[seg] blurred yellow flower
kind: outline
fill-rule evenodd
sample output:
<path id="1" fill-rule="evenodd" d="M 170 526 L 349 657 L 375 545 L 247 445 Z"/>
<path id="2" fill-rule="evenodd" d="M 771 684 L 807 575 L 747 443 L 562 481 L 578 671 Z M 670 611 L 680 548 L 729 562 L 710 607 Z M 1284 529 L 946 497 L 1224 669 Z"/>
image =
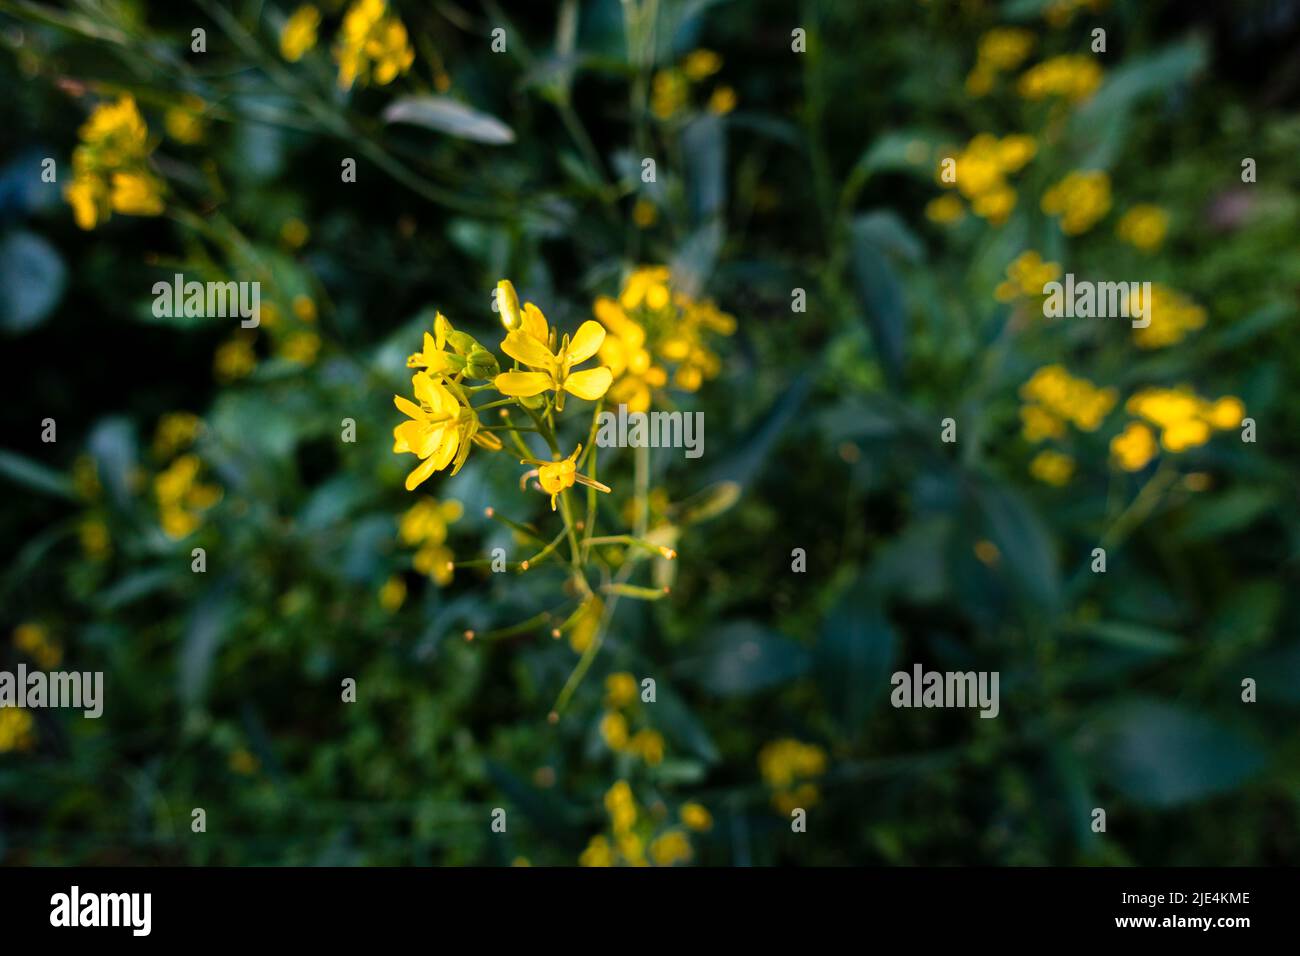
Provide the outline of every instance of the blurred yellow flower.
<path id="1" fill-rule="evenodd" d="M 1026 71 L 1019 79 L 1018 90 L 1023 98 L 1034 101 L 1052 97 L 1059 97 L 1069 102 L 1076 103 L 1087 99 L 1095 93 L 1102 81 L 1102 69 L 1092 56 L 1078 54 L 1066 54 L 1045 60 Z"/>
<path id="2" fill-rule="evenodd" d="M 671 866 L 681 862 L 689 862 L 693 854 L 689 841 L 685 834 L 678 830 L 669 830 L 655 838 L 650 845 L 649 851 L 652 861 L 658 866 Z"/>
<path id="3" fill-rule="evenodd" d="M 99 517 L 88 517 L 80 522 L 78 529 L 78 534 L 83 554 L 88 558 L 94 561 L 102 561 L 107 559 L 111 553 L 111 540 L 107 524 Z"/>
<path id="4" fill-rule="evenodd" d="M 203 428 L 202 419 L 190 412 L 178 411 L 166 413 L 161 416 L 155 429 L 152 445 L 152 452 L 158 459 L 167 459 L 193 444 Z"/>
<path id="5" fill-rule="evenodd" d="M 214 372 L 219 382 L 228 383 L 247 376 L 254 370 L 257 361 L 251 337 L 237 333 L 234 337 L 221 344 L 214 355 Z M 262 306 L 264 315 L 268 306 Z"/>
<path id="6" fill-rule="evenodd" d="M 10 707 L 0 708 L 0 753 L 5 753 L 31 749 L 35 739 L 33 719 L 29 710 Z"/>
<path id="7" fill-rule="evenodd" d="M 1161 348 L 1179 342 L 1190 332 L 1200 329 L 1205 325 L 1207 316 L 1205 310 L 1180 293 L 1159 283 L 1151 283 L 1151 303 L 1144 303 L 1142 286 L 1137 287 L 1136 294 L 1127 304 L 1131 314 L 1138 314 L 1132 309 L 1145 307 L 1150 323 L 1144 327 L 1134 327 L 1133 332 L 1134 340 L 1139 347 L 1146 349 Z M 1129 291 L 1126 284 L 1126 298 Z"/>
<path id="8" fill-rule="evenodd" d="M 1124 471 L 1134 472 L 1140 470 L 1146 466 L 1157 454 L 1157 446 L 1155 438 L 1150 428 L 1139 422 L 1129 422 L 1122 433 L 1111 439 L 1110 446 L 1111 455 Z"/>
<path id="9" fill-rule="evenodd" d="M 648 765 L 655 766 L 662 763 L 664 757 L 665 743 L 664 739 L 659 732 L 648 729 L 642 729 L 634 735 L 627 745 L 628 750 L 638 756 Z"/>
<path id="10" fill-rule="evenodd" d="M 1173 388 L 1146 388 L 1132 395 L 1126 404 L 1126 410 L 1161 429 L 1160 444 L 1167 452 L 1178 453 L 1207 443 L 1214 429 L 1225 430 L 1239 427 L 1245 414 L 1244 404 L 1236 396 L 1226 396 L 1212 403 L 1197 396 L 1190 387 L 1184 385 Z"/>
<path id="11" fill-rule="evenodd" d="M 378 594 L 378 599 L 381 607 L 386 611 L 391 613 L 399 610 L 405 601 L 407 593 L 407 587 L 403 578 L 399 575 L 393 575 L 388 578 L 381 587 Z"/>
<path id="12" fill-rule="evenodd" d="M 680 807 L 679 814 L 682 823 L 690 829 L 701 832 L 711 830 L 713 823 L 713 819 L 709 811 L 699 803 L 687 802 Z"/>
<path id="13" fill-rule="evenodd" d="M 722 65 L 722 59 L 716 52 L 705 49 L 697 49 L 688 54 L 682 62 L 682 70 L 691 81 L 700 81 L 718 72 Z"/>
<path id="14" fill-rule="evenodd" d="M 940 224 L 949 224 L 961 220 L 965 215 L 965 209 L 961 201 L 957 196 L 950 194 L 945 194 L 931 200 L 925 207 L 925 215 L 930 221 Z"/>
<path id="15" fill-rule="evenodd" d="M 638 685 L 634 676 L 627 672 L 617 672 L 607 676 L 605 682 L 605 700 L 606 706 L 615 709 L 621 709 L 635 702 L 638 696 Z"/>
<path id="16" fill-rule="evenodd" d="M 188 145 L 201 142 L 207 127 L 202 118 L 202 113 L 205 108 L 205 103 L 199 96 L 187 94 L 180 105 L 171 107 L 164 113 L 164 127 L 169 135 L 177 142 Z"/>
<path id="17" fill-rule="evenodd" d="M 463 514 L 463 507 L 459 501 L 450 499 L 438 502 L 430 498 L 421 498 L 399 518 L 398 532 L 399 540 L 405 545 L 418 548 L 413 557 L 413 566 L 417 572 L 429 577 L 440 586 L 446 586 L 454 576 L 453 553 L 445 546 L 449 525 L 459 520 Z"/>
<path id="18" fill-rule="evenodd" d="M 1118 401 L 1118 392 L 1113 388 L 1098 388 L 1086 379 L 1072 377 L 1062 366 L 1055 364 L 1039 368 L 1029 380 L 1021 386 L 1020 394 L 1026 405 L 1021 414 L 1026 440 L 1039 441 L 1049 437 L 1061 437 L 1060 421 L 1069 421 L 1081 430 L 1090 432 L 1098 429 Z M 1040 405 L 1043 411 L 1027 411 Z"/>
<path id="19" fill-rule="evenodd" d="M 1148 252 L 1158 249 L 1164 241 L 1168 228 L 1169 216 L 1162 208 L 1151 204 L 1140 204 L 1134 206 L 1123 215 L 1116 226 L 1116 233 L 1119 238 L 1140 250 Z"/>
<path id="20" fill-rule="evenodd" d="M 334 50 L 334 56 L 339 65 L 339 87 L 348 90 L 356 83 L 386 85 L 409 70 L 414 60 L 414 53 L 405 27 L 396 16 L 388 14 L 386 0 L 354 0 L 346 13 Z"/>
<path id="21" fill-rule="evenodd" d="M 126 94 L 114 102 L 100 103 L 79 130 L 80 143 L 73 152 L 73 178 L 64 191 L 65 198 L 72 207 L 78 227 L 89 230 L 109 218 L 112 211 L 131 215 L 148 216 L 161 214 L 163 207 L 163 183 L 151 173 L 146 162 L 153 148 L 149 143 L 148 130 L 133 97 Z"/>
<path id="22" fill-rule="evenodd" d="M 764 746 L 757 757 L 762 778 L 774 790 L 773 803 L 780 812 L 787 815 L 795 808 L 808 808 L 817 802 L 819 795 L 816 787 L 808 781 L 825 773 L 826 755 L 820 747 L 790 738 L 782 738 Z"/>
<path id="23" fill-rule="evenodd" d="M 615 712 L 608 712 L 602 717 L 599 727 L 602 738 L 608 747 L 615 751 L 621 751 L 628 745 L 629 733 L 627 722 L 622 714 Z"/>
<path id="24" fill-rule="evenodd" d="M 1067 235 L 1077 235 L 1087 231 L 1106 215 L 1111 206 L 1110 179 L 1106 173 L 1099 171 L 1073 171 L 1062 180 L 1047 190 L 1041 201 L 1041 209 L 1049 215 L 1060 217 L 1061 230 Z"/>
<path id="25" fill-rule="evenodd" d="M 579 865 L 585 867 L 611 867 L 614 862 L 614 854 L 608 840 L 602 835 L 597 835 L 592 837 L 589 843 L 580 856 Z"/>
<path id="26" fill-rule="evenodd" d="M 1013 70 L 1021 64 L 1031 51 L 1034 43 L 1034 36 L 1030 31 L 1015 27 L 998 27 L 987 31 L 979 40 L 977 54 L 978 62 L 994 71 L 1003 72 Z"/>
<path id="27" fill-rule="evenodd" d="M 661 120 L 668 120 L 686 104 L 689 92 L 687 79 L 683 73 L 675 69 L 661 69 L 655 73 L 652 81 L 651 98 L 651 111 L 655 117 Z"/>
<path id="28" fill-rule="evenodd" d="M 1043 450 L 1037 454 L 1030 464 L 1029 469 L 1032 476 L 1039 480 L 1051 485 L 1060 486 L 1067 484 L 1074 472 L 1075 464 L 1074 459 L 1068 455 L 1051 450 Z"/>
<path id="29" fill-rule="evenodd" d="M 645 229 L 654 225 L 658 217 L 658 211 L 656 205 L 641 197 L 635 203 L 633 209 L 633 221 L 640 228 Z"/>
<path id="30" fill-rule="evenodd" d="M 43 670 L 55 669 L 61 661 L 63 655 L 61 646 L 49 636 L 48 630 L 42 625 L 32 622 L 26 622 L 16 627 L 12 635 L 14 645 L 28 656 Z"/>
<path id="31" fill-rule="evenodd" d="M 1009 302 L 1021 297 L 1038 297 L 1044 295 L 1043 289 L 1046 284 L 1057 279 L 1061 274 L 1061 265 L 1054 262 L 1045 262 L 1037 251 L 1027 250 L 1017 257 L 1007 268 L 1007 279 L 999 285 L 995 291 L 995 297 L 1001 302 Z"/>
<path id="32" fill-rule="evenodd" d="M 733 111 L 738 103 L 736 92 L 731 86 L 719 86 L 711 95 L 708 106 L 709 111 L 716 115 L 724 115 Z"/>
<path id="33" fill-rule="evenodd" d="M 201 525 L 201 513 L 215 505 L 223 494 L 218 486 L 203 483 L 198 479 L 203 464 L 195 454 L 184 454 L 177 458 L 165 469 L 156 475 L 154 481 L 154 493 L 159 506 L 160 522 L 164 532 L 173 539 L 185 538 Z"/>
<path id="34" fill-rule="evenodd" d="M 285 23 L 280 35 L 280 51 L 284 59 L 290 62 L 296 62 L 317 45 L 317 33 L 321 20 L 320 12 L 314 5 L 306 4 L 297 8 Z"/>
<path id="35" fill-rule="evenodd" d="M 321 345 L 320 337 L 313 332 L 300 330 L 289 333 L 281 343 L 278 351 L 281 356 L 292 363 L 306 366 L 314 363 Z"/>

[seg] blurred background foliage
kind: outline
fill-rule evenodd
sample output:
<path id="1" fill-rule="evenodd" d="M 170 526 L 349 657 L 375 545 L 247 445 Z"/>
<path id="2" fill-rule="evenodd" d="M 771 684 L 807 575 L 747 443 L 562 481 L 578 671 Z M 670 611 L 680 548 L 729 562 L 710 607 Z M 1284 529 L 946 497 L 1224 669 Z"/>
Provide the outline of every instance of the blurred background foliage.
<path id="1" fill-rule="evenodd" d="M 0 663 L 105 671 L 104 718 L 53 710 L 0 714 L 0 860 L 9 863 L 563 864 L 1229 864 L 1293 862 L 1300 850 L 1300 605 L 1297 601 L 1300 333 L 1296 333 L 1300 3 L 1284 0 L 1199 5 L 1113 0 L 718 2 L 702 0 L 351 4 L 383 29 L 390 82 L 338 83 L 347 3 L 322 1 L 313 15 L 271 2 L 0 1 L 0 330 L 3 352 Z M 431 543 L 463 561 L 524 547 L 486 508 L 523 522 L 548 520 L 546 496 L 520 494 L 512 456 L 475 453 L 461 473 L 408 493 L 390 439 L 406 364 L 436 310 L 495 348 L 491 290 L 504 276 L 569 332 L 641 264 L 670 265 L 674 287 L 737 317 L 714 379 L 671 393 L 674 407 L 705 412 L 705 457 L 655 450 L 646 488 L 607 507 L 639 508 L 680 557 L 647 561 L 636 582 L 673 591 L 660 601 L 620 601 L 594 665 L 557 724 L 546 718 L 581 649 L 536 625 L 487 643 L 461 637 L 517 624 L 551 605 L 562 575 L 420 568 L 398 522 L 419 498 L 453 501 Z M 132 96 L 149 131 L 140 161 L 160 185 L 161 215 L 122 214 L 83 230 L 64 196 L 92 109 Z M 1060 274 L 1152 282 L 1180 297 L 1182 325 L 1153 347 L 1120 320 L 1044 320 L 1034 282 Z M 263 327 L 243 333 L 232 318 L 154 317 L 152 285 L 174 275 L 263 282 Z M 1000 672 L 1001 715 L 889 707 L 889 674 L 913 667 Z M 628 451 L 610 454 L 601 478 L 627 490 L 634 471 Z M 807 833 L 791 833 L 790 808 L 808 809 Z M 941 181 L 942 158 L 958 157 L 957 183 Z M 194 807 L 207 810 L 207 834 L 190 832 Z M 640 702 L 642 678 L 656 679 L 656 702 Z M 357 680 L 356 703 L 340 701 L 342 679 Z"/>

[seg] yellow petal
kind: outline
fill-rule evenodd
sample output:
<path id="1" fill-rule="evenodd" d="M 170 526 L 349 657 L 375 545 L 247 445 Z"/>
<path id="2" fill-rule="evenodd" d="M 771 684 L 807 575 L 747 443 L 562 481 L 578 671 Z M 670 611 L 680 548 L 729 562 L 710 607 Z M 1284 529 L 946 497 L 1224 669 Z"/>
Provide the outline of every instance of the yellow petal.
<path id="1" fill-rule="evenodd" d="M 530 367 L 548 369 L 555 365 L 555 357 L 545 345 L 525 331 L 516 331 L 508 334 L 501 346 L 503 351 L 512 358 Z"/>
<path id="2" fill-rule="evenodd" d="M 529 301 L 524 306 L 522 321 L 522 330 L 544 344 L 548 343 L 550 332 L 548 324 L 541 310 Z"/>
<path id="3" fill-rule="evenodd" d="M 434 469 L 439 470 L 447 466 L 454 456 L 459 444 L 459 432 L 454 428 L 444 428 L 441 440 L 436 449 L 432 454 L 431 460 L 435 462 Z"/>
<path id="4" fill-rule="evenodd" d="M 420 484 L 428 478 L 436 469 L 436 464 L 432 457 L 421 462 L 407 477 L 405 483 L 406 490 L 412 491 Z"/>
<path id="5" fill-rule="evenodd" d="M 410 452 L 420 454 L 420 447 L 427 430 L 419 421 L 408 421 L 394 428 L 394 453 Z"/>
<path id="6" fill-rule="evenodd" d="M 597 322 L 588 320 L 581 325 L 571 342 L 567 351 L 566 356 L 572 364 L 579 364 L 596 354 L 605 338 L 606 330 Z"/>
<path id="7" fill-rule="evenodd" d="M 564 390 L 584 400 L 595 400 L 603 396 L 608 389 L 612 381 L 612 375 L 609 369 L 604 367 L 577 372 L 568 376 L 564 384 Z"/>
<path id="8" fill-rule="evenodd" d="M 410 418 L 420 420 L 424 417 L 421 409 L 411 401 L 401 396 L 394 395 L 394 403 L 396 407 Z"/>
<path id="9" fill-rule="evenodd" d="M 551 387 L 552 381 L 548 375 L 537 372 L 507 372 L 498 375 L 494 381 L 495 388 L 504 395 L 515 397 L 529 397 L 537 395 Z"/>

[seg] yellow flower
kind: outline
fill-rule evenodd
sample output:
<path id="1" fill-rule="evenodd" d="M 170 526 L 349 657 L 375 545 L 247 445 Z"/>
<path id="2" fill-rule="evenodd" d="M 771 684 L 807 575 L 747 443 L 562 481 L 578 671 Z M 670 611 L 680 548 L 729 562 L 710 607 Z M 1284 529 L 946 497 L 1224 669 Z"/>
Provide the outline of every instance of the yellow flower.
<path id="1" fill-rule="evenodd" d="M 246 776 L 254 774 L 260 768 L 260 763 L 255 756 L 246 749 L 241 747 L 231 752 L 228 759 L 228 765 L 233 772 Z"/>
<path id="2" fill-rule="evenodd" d="M 1037 479 L 1051 485 L 1061 486 L 1067 483 L 1073 474 L 1075 465 L 1073 458 L 1065 454 L 1050 450 L 1045 450 L 1038 453 L 1030 464 L 1030 473 Z"/>
<path id="3" fill-rule="evenodd" d="M 1074 171 L 1044 193 L 1040 206 L 1046 214 L 1060 217 L 1061 230 L 1068 235 L 1077 235 L 1087 231 L 1109 211 L 1111 204 L 1110 180 L 1106 173 L 1099 171 Z"/>
<path id="4" fill-rule="evenodd" d="M 629 831 L 635 823 L 637 818 L 637 807 L 629 785 L 625 780 L 619 780 L 614 783 L 606 793 L 604 797 L 604 805 L 611 818 L 611 823 L 615 833 L 621 833 Z"/>
<path id="5" fill-rule="evenodd" d="M 161 416 L 156 427 L 152 445 L 153 454 L 158 458 L 169 458 L 193 443 L 203 429 L 203 422 L 198 416 L 188 412 L 179 411 L 167 413 Z"/>
<path id="6" fill-rule="evenodd" d="M 665 742 L 661 734 L 654 730 L 644 729 L 637 732 L 628 743 L 628 749 L 637 755 L 649 765 L 655 766 L 663 762 Z"/>
<path id="7" fill-rule="evenodd" d="M 625 310 L 632 311 L 642 307 L 655 312 L 666 309 L 671 304 L 670 282 L 670 270 L 664 266 L 641 267 L 633 271 L 627 280 L 621 293 L 619 303 Z"/>
<path id="8" fill-rule="evenodd" d="M 719 86 L 711 95 L 708 106 L 709 111 L 716 115 L 725 115 L 733 111 L 737 104 L 737 96 L 734 89 L 729 86 Z"/>
<path id="9" fill-rule="evenodd" d="M 296 62 L 317 45 L 317 33 L 321 18 L 319 10 L 313 5 L 308 4 L 298 7 L 285 23 L 280 35 L 280 49 L 282 57 L 290 62 Z"/>
<path id="10" fill-rule="evenodd" d="M 72 208 L 79 228 L 90 229 L 109 218 L 111 210 L 133 215 L 157 215 L 163 210 L 163 184 L 148 170 L 147 162 L 151 147 L 148 141 L 148 130 L 132 96 L 126 95 L 113 102 L 100 103 L 79 130 L 80 143 L 73 153 L 73 178 L 63 193 Z"/>
<path id="11" fill-rule="evenodd" d="M 682 63 L 682 70 L 691 81 L 700 81 L 718 72 L 722 65 L 722 59 L 717 53 L 706 49 L 697 49 L 686 56 Z"/>
<path id="12" fill-rule="evenodd" d="M 463 507 L 460 502 L 454 499 L 448 499 L 439 503 L 430 498 L 422 498 L 403 514 L 399 521 L 399 538 L 404 544 L 413 545 L 425 543 L 442 544 L 447 538 L 449 524 L 459 521 L 463 514 Z"/>
<path id="13" fill-rule="evenodd" d="M 557 354 L 530 331 L 526 320 L 524 327 L 508 333 L 500 347 L 506 354 L 535 371 L 514 371 L 501 373 L 494 380 L 495 387 L 504 395 L 515 397 L 532 397 L 551 388 L 556 392 L 556 409 L 562 411 L 565 392 L 592 402 L 604 395 L 613 379 L 609 368 L 601 367 L 571 373 L 572 366 L 585 362 L 597 353 L 605 337 L 605 329 L 597 322 L 588 320 L 581 325 L 572 340 L 565 336 Z"/>
<path id="14" fill-rule="evenodd" d="M 1228 396 L 1219 399 L 1208 408 L 1205 413 L 1206 418 L 1212 426 L 1218 429 L 1229 429 L 1239 427 L 1245 415 L 1245 408 L 1241 400 L 1233 396 Z"/>
<path id="15" fill-rule="evenodd" d="M 654 204 L 642 198 L 636 201 L 633 208 L 633 222 L 640 228 L 645 229 L 654 225 L 658 217 L 658 211 Z"/>
<path id="16" fill-rule="evenodd" d="M 169 136 L 179 143 L 189 145 L 201 141 L 206 130 L 201 115 L 205 107 L 204 101 L 195 95 L 187 94 L 180 105 L 171 107 L 164 113 L 164 126 Z"/>
<path id="17" fill-rule="evenodd" d="M 29 710 L 10 707 L 0 708 L 0 753 L 28 750 L 33 745 L 35 737 L 33 732 L 34 722 Z"/>
<path id="18" fill-rule="evenodd" d="M 248 376 L 254 369 L 257 361 L 250 336 L 237 335 L 219 346 L 214 356 L 214 371 L 218 381 L 229 382 Z M 263 306 L 264 313 L 267 306 Z"/>
<path id="19" fill-rule="evenodd" d="M 1000 225 L 1006 222 L 1015 206 L 1017 198 L 1014 188 L 1004 187 L 983 193 L 975 197 L 972 202 L 972 209 L 975 214 L 987 220 L 994 225 Z"/>
<path id="20" fill-rule="evenodd" d="M 1030 404 L 1022 406 L 1020 412 L 1023 427 L 1022 434 L 1027 441 L 1035 443 L 1048 439 L 1062 438 L 1066 431 L 1064 422 L 1048 411 L 1037 405 Z"/>
<path id="21" fill-rule="evenodd" d="M 1001 139 L 997 145 L 997 153 L 999 163 L 1004 172 L 1013 173 L 1020 171 L 1037 153 L 1037 144 L 1033 137 L 1023 134 L 1011 134 Z"/>
<path id="22" fill-rule="evenodd" d="M 682 805 L 679 811 L 680 819 L 689 829 L 701 832 L 711 830 L 714 821 L 709 811 L 699 803 L 689 802 Z"/>
<path id="23" fill-rule="evenodd" d="M 1205 444 L 1211 438 L 1211 429 L 1208 423 L 1200 419 L 1190 418 L 1165 426 L 1161 436 L 1161 445 L 1168 451 L 1177 453 Z"/>
<path id="24" fill-rule="evenodd" d="M 1091 56 L 1076 54 L 1066 54 L 1043 61 L 1024 73 L 1020 78 L 1018 88 L 1020 95 L 1026 99 L 1037 101 L 1054 96 L 1075 103 L 1088 99 L 1102 83 L 1102 69 Z"/>
<path id="25" fill-rule="evenodd" d="M 778 789 L 788 788 L 799 778 L 820 776 L 825 772 L 826 756 L 824 751 L 816 745 L 806 744 L 791 738 L 784 738 L 765 745 L 759 753 L 758 762 L 762 777 L 771 786 Z"/>
<path id="26" fill-rule="evenodd" d="M 299 365 L 311 365 L 315 360 L 320 348 L 321 341 L 318 335 L 309 331 L 296 331 L 289 334 L 284 340 L 279 350 L 280 355 L 287 360 Z"/>
<path id="27" fill-rule="evenodd" d="M 404 603 L 407 593 L 407 587 L 403 578 L 399 575 L 393 575 L 386 580 L 379 590 L 378 599 L 381 606 L 384 610 L 391 613 L 397 611 Z"/>
<path id="28" fill-rule="evenodd" d="M 605 682 L 606 694 L 605 698 L 606 706 L 616 709 L 621 709 L 636 701 L 638 694 L 638 685 L 634 676 L 627 672 L 617 672 L 607 676 Z"/>
<path id="29" fill-rule="evenodd" d="M 1110 453 L 1123 470 L 1133 472 L 1140 470 L 1146 466 L 1158 452 L 1154 435 L 1149 427 L 1139 422 L 1129 422 L 1122 433 L 1114 437 L 1110 443 Z"/>
<path id="30" fill-rule="evenodd" d="M 977 55 L 978 62 L 987 69 L 998 72 L 1005 72 L 1015 69 L 1028 55 L 1034 45 L 1034 35 L 1026 29 L 1011 27 L 1000 27 L 989 30 L 979 40 Z"/>
<path id="31" fill-rule="evenodd" d="M 1152 283 L 1151 288 L 1151 303 L 1143 303 L 1143 292 L 1140 286 L 1132 301 L 1128 302 L 1129 314 L 1137 314 L 1137 310 L 1145 304 L 1144 312 L 1149 318 L 1149 324 L 1144 327 L 1135 327 L 1133 333 L 1136 344 L 1143 349 L 1161 348 L 1181 341 L 1189 332 L 1202 328 L 1206 321 L 1206 311 L 1181 294 L 1159 283 Z"/>
<path id="32" fill-rule="evenodd" d="M 1020 297 L 1034 297 L 1043 295 L 1043 286 L 1061 276 L 1061 266 L 1054 262 L 1045 262 L 1039 253 L 1033 250 L 1028 250 L 1016 258 L 1007 268 L 1007 280 L 1000 284 L 995 292 L 995 296 L 999 301 L 1008 302 Z"/>
<path id="33" fill-rule="evenodd" d="M 615 712 L 609 712 L 604 715 L 600 723 L 600 733 L 607 746 L 614 751 L 621 751 L 627 746 L 629 738 L 627 722 L 622 714 Z"/>
<path id="34" fill-rule="evenodd" d="M 925 215 L 930 221 L 941 224 L 949 224 L 961 220 L 965 214 L 964 206 L 959 198 L 951 194 L 945 194 L 930 201 L 925 208 Z"/>
<path id="35" fill-rule="evenodd" d="M 579 859 L 579 865 L 585 867 L 611 867 L 614 862 L 613 852 L 607 839 L 602 835 L 597 835 L 592 837 Z"/>
<path id="36" fill-rule="evenodd" d="M 414 453 L 422 461 L 406 478 L 405 486 L 408 491 L 413 490 L 436 471 L 447 467 L 452 461 L 460 444 L 459 422 L 460 406 L 456 398 L 441 384 L 424 372 L 412 377 L 413 392 L 418 405 L 401 396 L 394 396 L 394 404 L 411 420 L 398 425 L 394 430 L 394 453 Z"/>
<path id="37" fill-rule="evenodd" d="M 116 171 L 111 174 L 110 203 L 113 210 L 124 214 L 140 216 L 152 216 L 160 214 L 164 207 L 162 199 L 162 183 L 155 177 L 144 171 Z"/>
<path id="38" fill-rule="evenodd" d="M 674 69 L 658 70 L 652 79 L 651 111 L 660 120 L 668 120 L 685 105 L 688 95 L 688 83 L 686 77 L 679 71 Z"/>
<path id="39" fill-rule="evenodd" d="M 46 628 L 39 624 L 28 622 L 18 626 L 13 633 L 14 645 L 37 663 L 40 668 L 47 670 L 56 668 L 62 659 L 62 649 L 59 644 L 51 639 Z"/>
<path id="40" fill-rule="evenodd" d="M 388 15 L 386 0 L 354 0 L 345 15 L 334 53 L 339 66 L 339 87 L 348 90 L 357 82 L 385 85 L 409 70 L 415 58 L 405 27 L 397 17 Z"/>
<path id="41" fill-rule="evenodd" d="M 302 321 L 308 323 L 314 323 L 317 319 L 317 309 L 314 301 L 308 295 L 300 294 L 294 297 L 291 303 L 291 306 L 296 317 Z"/>
<path id="42" fill-rule="evenodd" d="M 299 218 L 294 217 L 285 221 L 280 230 L 280 239 L 291 249 L 301 248 L 307 241 L 310 235 L 309 227 Z"/>
<path id="43" fill-rule="evenodd" d="M 214 505 L 221 498 L 221 488 L 201 483 L 198 479 L 202 464 L 197 455 L 187 454 L 177 458 L 154 478 L 154 492 L 159 506 L 160 522 L 164 532 L 173 539 L 185 538 L 201 525 L 200 512 Z"/>
<path id="44" fill-rule="evenodd" d="M 649 848 L 650 857 L 657 866 L 671 866 L 681 862 L 688 862 L 692 857 L 692 849 L 689 841 L 685 834 L 678 830 L 668 830 L 654 839 Z"/>
<path id="45" fill-rule="evenodd" d="M 1119 238 L 1140 250 L 1148 252 L 1158 249 L 1163 242 L 1167 232 L 1169 218 L 1167 213 L 1159 207 L 1151 204 L 1139 204 L 1128 210 L 1117 223 L 1116 233 Z"/>

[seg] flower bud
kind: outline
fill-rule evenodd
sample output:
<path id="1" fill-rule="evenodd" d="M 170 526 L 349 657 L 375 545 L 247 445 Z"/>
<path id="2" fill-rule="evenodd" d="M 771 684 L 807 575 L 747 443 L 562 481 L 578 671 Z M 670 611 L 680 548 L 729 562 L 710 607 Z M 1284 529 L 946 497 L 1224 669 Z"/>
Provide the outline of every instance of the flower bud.
<path id="1" fill-rule="evenodd" d="M 509 280 L 504 279 L 498 282 L 496 290 L 496 303 L 503 324 L 507 330 L 512 331 L 519 328 L 522 322 L 519 300 L 513 285 Z"/>
<path id="2" fill-rule="evenodd" d="M 497 358 L 493 354 L 482 348 L 476 348 L 469 353 L 467 363 L 467 373 L 471 378 L 480 379 L 493 379 L 501 372 Z"/>

